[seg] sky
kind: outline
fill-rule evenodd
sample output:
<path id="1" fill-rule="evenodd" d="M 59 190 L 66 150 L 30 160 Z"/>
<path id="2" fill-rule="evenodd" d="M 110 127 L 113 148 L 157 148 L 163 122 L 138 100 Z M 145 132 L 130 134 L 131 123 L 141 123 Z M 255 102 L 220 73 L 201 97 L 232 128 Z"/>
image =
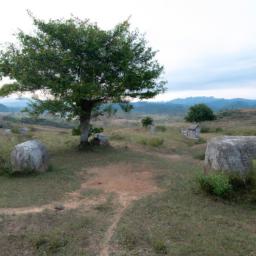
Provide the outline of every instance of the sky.
<path id="1" fill-rule="evenodd" d="M 10 0 L 1 2 L 0 17 L 0 43 L 3 47 L 5 42 L 14 41 L 14 33 L 21 29 L 27 32 L 32 32 L 32 22 L 25 10 L 29 10 L 38 18 L 45 19 L 68 18 L 73 15 L 83 19 L 89 18 L 92 22 L 97 22 L 99 26 L 105 29 L 109 29 L 129 17 L 132 28 L 138 28 L 140 32 L 144 33 L 149 45 L 154 49 L 158 50 L 157 59 L 165 68 L 164 79 L 168 81 L 166 93 L 158 96 L 153 100 L 159 101 L 194 96 L 212 96 L 224 98 L 243 98 L 256 99 L 256 0 L 120 0 L 21 0 Z"/>

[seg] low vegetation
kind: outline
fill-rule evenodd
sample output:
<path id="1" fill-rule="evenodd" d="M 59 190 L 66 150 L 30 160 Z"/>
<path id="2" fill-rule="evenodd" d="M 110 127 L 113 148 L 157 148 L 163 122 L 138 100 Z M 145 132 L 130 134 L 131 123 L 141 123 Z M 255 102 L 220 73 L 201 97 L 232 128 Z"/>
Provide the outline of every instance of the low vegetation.
<path id="1" fill-rule="evenodd" d="M 152 132 L 141 127 L 140 119 L 110 119 L 104 131 L 110 139 L 110 147 L 93 147 L 87 151 L 78 151 L 79 138 L 72 135 L 72 130 L 60 128 L 34 125 L 29 127 L 32 138 L 38 139 L 46 145 L 50 153 L 52 170 L 42 174 L 19 177 L 4 175 L 0 176 L 0 255 L 17 256 L 24 252 L 27 256 L 38 255 L 66 255 L 70 256 L 85 255 L 93 256 L 101 254 L 103 247 L 109 245 L 108 250 L 110 256 L 133 255 L 155 256 L 162 255 L 220 256 L 227 255 L 237 256 L 244 255 L 254 255 L 256 248 L 255 222 L 256 202 L 253 173 L 245 179 L 239 179 L 235 176 L 227 176 L 217 172 L 214 176 L 198 176 L 201 171 L 207 139 L 223 134 L 237 131 L 242 135 L 255 128 L 255 115 L 241 121 L 229 117 L 203 123 L 212 132 L 203 133 L 199 143 L 181 135 L 180 128 L 188 125 L 181 121 L 162 119 L 153 115 L 156 127 L 163 127 Z M 14 133 L 4 135 L 4 129 L 0 129 L 0 156 L 6 161 L 14 145 L 27 139 L 23 135 Z M 116 191 L 121 191 L 124 187 L 135 198 L 138 188 L 154 188 L 156 192 L 147 194 L 133 201 L 121 194 L 104 188 L 108 186 L 119 186 Z M 12 215 L 3 212 L 24 209 L 38 209 L 57 203 L 65 207 L 61 210 L 50 208 L 34 213 Z M 107 175 L 116 165 L 116 171 L 112 177 L 97 179 L 99 174 Z M 114 230 L 109 229 L 119 217 Z M 97 121 L 94 126 L 102 127 L 101 121 Z M 224 130 L 220 132 L 215 131 L 218 127 Z M 151 183 L 142 183 L 149 178 Z M 77 201 L 82 203 L 76 206 Z M 204 190 L 200 189 L 200 183 Z"/>
<path id="2" fill-rule="evenodd" d="M 190 108 L 185 118 L 186 121 L 190 122 L 194 122 L 211 121 L 216 119 L 216 118 L 211 108 L 204 104 L 197 104 L 191 107 Z"/>
<path id="3" fill-rule="evenodd" d="M 141 120 L 142 126 L 146 128 L 152 125 L 153 125 L 154 122 L 152 118 L 148 116 L 145 117 Z"/>

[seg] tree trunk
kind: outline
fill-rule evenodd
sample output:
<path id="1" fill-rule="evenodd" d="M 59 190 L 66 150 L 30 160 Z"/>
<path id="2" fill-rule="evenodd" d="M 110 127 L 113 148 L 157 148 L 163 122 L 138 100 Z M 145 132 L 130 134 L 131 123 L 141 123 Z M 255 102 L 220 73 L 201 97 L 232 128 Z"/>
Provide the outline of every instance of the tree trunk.
<path id="1" fill-rule="evenodd" d="M 80 127 L 81 131 L 80 140 L 80 144 L 81 146 L 89 144 L 88 143 L 89 134 L 90 126 L 90 117 L 86 117 L 82 116 L 84 117 L 80 117 Z"/>
<path id="2" fill-rule="evenodd" d="M 93 102 L 89 101 L 83 101 L 82 105 L 82 109 L 83 111 L 80 116 L 80 128 L 81 132 L 80 139 L 80 147 L 87 146 L 88 144 L 89 132 L 90 128 L 90 124 L 91 114 L 93 107 Z"/>

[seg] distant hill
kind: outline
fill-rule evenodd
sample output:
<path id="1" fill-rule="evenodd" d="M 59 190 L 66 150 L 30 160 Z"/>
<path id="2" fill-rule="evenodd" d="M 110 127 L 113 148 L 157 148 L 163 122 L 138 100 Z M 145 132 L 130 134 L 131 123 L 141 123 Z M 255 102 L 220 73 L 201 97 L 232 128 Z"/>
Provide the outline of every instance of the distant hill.
<path id="1" fill-rule="evenodd" d="M 195 104 L 203 103 L 208 105 L 210 107 L 215 111 L 226 110 L 239 109 L 256 108 L 256 100 L 241 99 L 239 98 L 232 99 L 228 99 L 209 97 L 188 97 L 190 98 L 181 99 L 177 99 L 170 101 L 169 102 L 169 103 L 176 104 L 189 107 Z"/>
<path id="2" fill-rule="evenodd" d="M 240 99 L 225 99 L 210 97 L 191 97 L 187 98 L 181 99 L 176 99 L 166 102 L 139 102 L 133 103 L 134 108 L 134 112 L 149 114 L 169 114 L 184 115 L 191 106 L 196 104 L 203 103 L 207 105 L 211 108 L 216 112 L 228 110 L 245 109 L 256 109 L 256 100 Z"/>
<path id="3" fill-rule="evenodd" d="M 180 99 L 176 99 L 166 102 L 149 102 L 151 101 L 133 102 L 132 104 L 134 108 L 132 113 L 151 114 L 157 114 L 180 115 L 185 115 L 190 106 L 196 104 L 203 103 L 207 105 L 211 108 L 216 112 L 228 110 L 245 109 L 256 109 L 256 100 L 240 99 L 228 99 L 209 97 L 190 97 L 188 98 Z M 0 98 L 0 112 L 18 112 L 25 108 L 29 104 L 30 99 L 24 98 L 19 98 L 15 99 L 11 98 Z"/>
<path id="4" fill-rule="evenodd" d="M 0 104 L 4 106 L 6 108 L 1 110 L 0 111 L 1 112 L 19 112 L 27 106 L 30 100 L 31 99 L 23 98 L 0 98 Z"/>
<path id="5" fill-rule="evenodd" d="M 5 105 L 1 104 L 0 105 L 0 112 L 10 112 L 10 111 Z"/>
<path id="6" fill-rule="evenodd" d="M 169 102 L 160 102 L 156 103 L 150 102 L 136 102 L 131 104 L 134 106 L 133 112 L 137 113 L 160 114 L 180 115 L 182 115 L 187 111 L 188 107 L 184 105 L 176 104 Z"/>

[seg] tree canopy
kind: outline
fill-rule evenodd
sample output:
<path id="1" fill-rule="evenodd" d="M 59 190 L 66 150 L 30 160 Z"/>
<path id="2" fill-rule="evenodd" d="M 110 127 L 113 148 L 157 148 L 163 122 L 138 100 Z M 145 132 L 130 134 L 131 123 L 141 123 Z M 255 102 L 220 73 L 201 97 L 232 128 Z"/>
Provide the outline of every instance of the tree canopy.
<path id="1" fill-rule="evenodd" d="M 214 120 L 216 118 L 211 108 L 204 104 L 197 104 L 191 107 L 190 107 L 189 111 L 185 118 L 186 121 L 193 122 L 210 121 Z"/>
<path id="2" fill-rule="evenodd" d="M 32 17 L 35 29 L 33 34 L 28 34 L 22 31 L 17 34 L 18 45 L 11 44 L 5 49 L 0 52 L 0 78 L 5 77 L 12 79 L 13 83 L 4 85 L 0 90 L 0 95 L 5 96 L 17 92 L 35 92 L 40 91 L 40 95 L 44 95 L 44 99 L 36 99 L 31 105 L 30 111 L 35 114 L 40 114 L 47 110 L 52 113 L 58 113 L 63 117 L 79 118 L 81 130 L 81 143 L 87 143 L 89 126 L 92 113 L 97 116 L 102 112 L 101 103 L 120 103 L 125 110 L 129 110 L 129 101 L 134 98 L 139 99 L 148 99 L 164 91 L 165 81 L 160 79 L 163 68 L 155 58 L 156 52 L 148 46 L 144 36 L 137 31 L 131 31 L 128 20 L 116 25 L 112 30 L 104 30 L 87 20 L 81 20 L 77 18 L 71 18 L 67 20 L 55 20 L 45 21 Z"/>

